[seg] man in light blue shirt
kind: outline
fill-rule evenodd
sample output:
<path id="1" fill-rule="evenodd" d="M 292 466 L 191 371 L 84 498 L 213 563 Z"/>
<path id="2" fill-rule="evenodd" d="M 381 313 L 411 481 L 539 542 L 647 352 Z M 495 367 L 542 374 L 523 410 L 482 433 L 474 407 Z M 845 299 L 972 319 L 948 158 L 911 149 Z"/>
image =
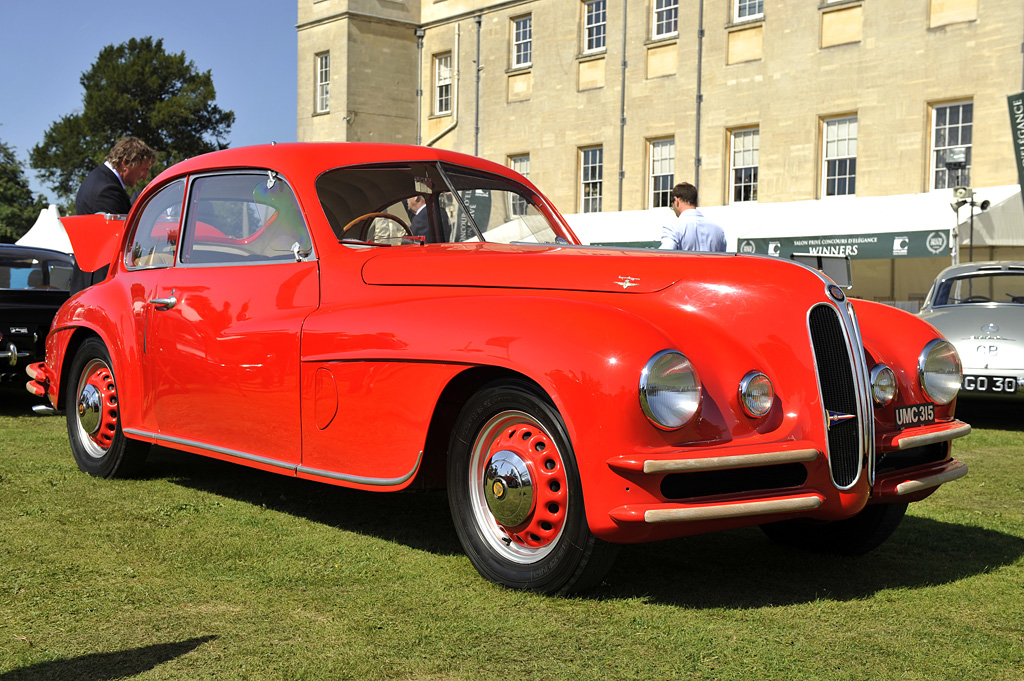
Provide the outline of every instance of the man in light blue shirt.
<path id="1" fill-rule="evenodd" d="M 697 208 L 697 190 L 695 186 L 686 182 L 675 185 L 671 194 L 671 206 L 677 219 L 663 227 L 660 249 L 713 252 L 723 252 L 727 249 L 724 232 L 720 226 L 706 219 Z"/>

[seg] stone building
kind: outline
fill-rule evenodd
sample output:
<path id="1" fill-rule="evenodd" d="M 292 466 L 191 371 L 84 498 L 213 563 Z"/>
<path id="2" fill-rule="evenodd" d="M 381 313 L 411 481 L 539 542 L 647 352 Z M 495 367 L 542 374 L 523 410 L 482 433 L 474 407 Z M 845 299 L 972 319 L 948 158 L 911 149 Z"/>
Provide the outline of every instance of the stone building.
<path id="1" fill-rule="evenodd" d="M 440 0 L 298 0 L 297 140 L 370 141 L 416 143 L 471 153 L 511 165 L 530 177 L 565 213 L 644 210 L 665 206 L 673 182 L 694 181 L 704 206 L 825 200 L 923 193 L 954 186 L 993 187 L 1017 183 L 1006 97 L 1024 88 L 1024 3 L 1017 0 Z"/>

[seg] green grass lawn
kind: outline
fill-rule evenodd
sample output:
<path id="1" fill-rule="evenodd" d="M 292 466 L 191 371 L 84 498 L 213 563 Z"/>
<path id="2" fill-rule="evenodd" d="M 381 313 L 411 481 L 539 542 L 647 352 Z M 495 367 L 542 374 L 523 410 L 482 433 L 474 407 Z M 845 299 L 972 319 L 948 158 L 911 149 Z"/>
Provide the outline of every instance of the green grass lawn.
<path id="1" fill-rule="evenodd" d="M 63 417 L 33 417 L 18 389 L 0 392 L 0 681 L 20 679 L 95 681 L 110 679 L 574 679 L 954 679 L 961 681 L 1024 679 L 1024 427 L 1020 408 L 961 407 L 960 416 L 975 425 L 975 433 L 957 442 L 955 455 L 969 464 L 971 473 L 911 507 L 905 522 L 884 546 L 860 559 L 820 557 L 774 546 L 756 528 L 625 548 L 605 582 L 585 597 L 566 599 L 511 592 L 482 580 L 459 549 L 443 492 L 372 494 L 311 483 L 156 449 L 145 479 L 100 481 L 79 472 L 68 449 Z"/>

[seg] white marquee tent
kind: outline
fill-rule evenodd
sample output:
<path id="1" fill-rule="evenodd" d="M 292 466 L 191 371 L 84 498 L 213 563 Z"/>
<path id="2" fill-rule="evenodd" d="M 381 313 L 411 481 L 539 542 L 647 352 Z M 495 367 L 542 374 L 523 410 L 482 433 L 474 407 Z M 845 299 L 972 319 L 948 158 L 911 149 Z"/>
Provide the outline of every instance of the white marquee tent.
<path id="1" fill-rule="evenodd" d="M 45 209 L 41 210 L 40 215 L 30 230 L 15 243 L 25 246 L 46 248 L 72 254 L 73 250 L 69 239 L 59 219 L 59 211 L 55 205 L 51 204 Z"/>
<path id="2" fill-rule="evenodd" d="M 959 214 L 959 242 L 966 246 L 970 241 L 969 206 L 964 206 L 956 213 L 951 205 L 954 200 L 951 188 L 926 193 L 872 197 L 839 197 L 821 200 L 769 203 L 750 203 L 702 207 L 701 212 L 724 228 L 729 251 L 735 252 L 744 240 L 931 231 L 947 231 L 956 225 Z M 566 215 L 569 224 L 584 243 L 650 243 L 659 241 L 663 225 L 676 219 L 669 208 L 648 210 Z M 1024 246 L 1024 205 L 1018 185 L 975 189 L 975 202 L 990 201 L 987 211 L 974 210 L 974 246 Z"/>

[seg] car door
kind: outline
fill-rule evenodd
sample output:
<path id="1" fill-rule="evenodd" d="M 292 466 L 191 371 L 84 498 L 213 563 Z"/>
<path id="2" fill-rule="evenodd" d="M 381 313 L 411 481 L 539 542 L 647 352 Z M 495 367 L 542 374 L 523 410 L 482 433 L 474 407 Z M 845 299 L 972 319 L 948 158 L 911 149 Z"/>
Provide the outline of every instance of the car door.
<path id="1" fill-rule="evenodd" d="M 292 190 L 283 179 L 263 171 L 222 173 L 192 178 L 188 191 L 182 241 L 175 266 L 164 270 L 148 301 L 149 313 L 144 364 L 160 438 L 222 457 L 242 458 L 260 465 L 290 468 L 300 461 L 299 374 L 299 339 L 303 320 L 319 306 L 318 268 L 305 222 Z"/>

